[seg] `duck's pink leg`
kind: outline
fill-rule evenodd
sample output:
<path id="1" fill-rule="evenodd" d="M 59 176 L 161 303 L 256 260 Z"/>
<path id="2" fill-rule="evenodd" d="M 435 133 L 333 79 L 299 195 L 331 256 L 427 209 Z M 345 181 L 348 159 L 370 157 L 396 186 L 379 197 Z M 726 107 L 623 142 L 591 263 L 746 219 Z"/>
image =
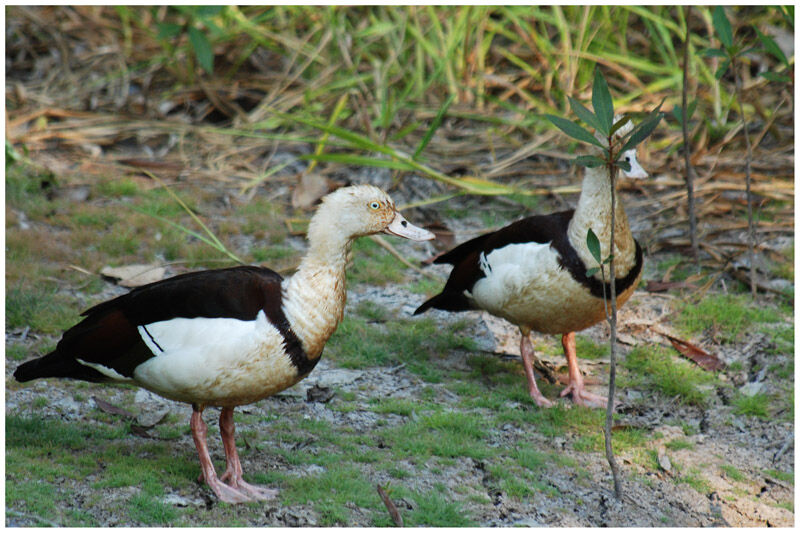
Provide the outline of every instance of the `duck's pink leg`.
<path id="1" fill-rule="evenodd" d="M 520 347 L 520 351 L 523 362 L 523 366 L 527 377 L 529 389 L 529 394 L 536 404 L 541 407 L 552 407 L 553 403 L 542 395 L 538 388 L 535 377 L 532 364 L 533 350 L 529 336 L 530 331 L 520 327 L 521 338 Z"/>
<path id="2" fill-rule="evenodd" d="M 561 397 L 571 394 L 574 403 L 588 407 L 606 407 L 608 398 L 588 392 L 585 388 L 583 377 L 578 365 L 576 353 L 575 333 L 571 332 L 562 336 L 562 344 L 567 361 L 569 376 L 569 381 L 567 386 L 560 394 Z"/>
<path id="3" fill-rule="evenodd" d="M 199 457 L 202 471 L 202 480 L 205 481 L 214 493 L 221 501 L 228 503 L 242 503 L 252 500 L 247 495 L 234 488 L 227 485 L 220 481 L 217 476 L 212 462 L 209 453 L 207 445 L 207 426 L 202 418 L 202 408 L 193 404 L 193 412 L 191 417 L 190 426 Z"/>
<path id="4" fill-rule="evenodd" d="M 245 493 L 253 499 L 258 500 L 266 500 L 274 498 L 279 492 L 274 489 L 270 489 L 249 484 L 244 481 L 242 477 L 243 472 L 236 448 L 234 435 L 235 431 L 233 416 L 233 408 L 222 408 L 219 421 L 221 435 L 225 451 L 227 465 L 226 470 L 220 479 L 227 482 L 230 486 Z"/>

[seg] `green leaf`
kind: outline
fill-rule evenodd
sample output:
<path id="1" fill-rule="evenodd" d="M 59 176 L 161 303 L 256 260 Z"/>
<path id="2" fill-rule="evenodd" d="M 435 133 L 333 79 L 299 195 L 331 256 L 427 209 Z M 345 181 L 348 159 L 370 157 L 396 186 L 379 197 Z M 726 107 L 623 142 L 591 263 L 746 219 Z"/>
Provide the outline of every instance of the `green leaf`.
<path id="1" fill-rule="evenodd" d="M 599 239 L 592 229 L 590 227 L 587 232 L 586 243 L 587 247 L 590 252 L 592 256 L 598 263 L 602 263 L 600 243 Z"/>
<path id="2" fill-rule="evenodd" d="M 157 23 L 158 32 L 157 35 L 157 39 L 170 39 L 175 37 L 180 34 L 183 27 L 179 24 L 167 23 Z"/>
<path id="3" fill-rule="evenodd" d="M 571 121 L 554 115 L 546 114 L 546 118 L 565 133 L 571 137 L 580 141 L 592 144 L 601 148 L 605 148 L 601 142 L 591 133 L 579 125 Z"/>
<path id="4" fill-rule="evenodd" d="M 416 159 L 429 143 L 436 130 L 438 129 L 448 109 L 452 103 L 456 95 L 451 94 L 439 110 L 437 114 L 423 137 L 412 158 Z"/>
<path id="5" fill-rule="evenodd" d="M 601 263 L 604 264 L 609 264 L 613 261 L 614 257 L 613 254 L 611 254 Z"/>
<path id="6" fill-rule="evenodd" d="M 723 6 L 718 5 L 715 8 L 712 15 L 713 26 L 720 41 L 726 48 L 730 48 L 733 44 L 733 34 L 731 25 L 725 13 Z"/>
<path id="7" fill-rule="evenodd" d="M 188 30 L 189 38 L 193 48 L 199 65 L 208 73 L 213 73 L 213 54 L 211 46 L 206 36 L 201 31 L 191 26 Z"/>
<path id="8" fill-rule="evenodd" d="M 594 113 L 593 113 L 574 98 L 568 97 L 571 108 L 581 121 L 582 121 L 586 124 L 598 130 L 600 129 L 598 120 Z"/>
<path id="9" fill-rule="evenodd" d="M 577 164 L 591 168 L 602 166 L 606 164 L 605 160 L 599 157 L 591 155 L 584 155 L 576 157 L 575 161 Z"/>
<path id="10" fill-rule="evenodd" d="M 586 270 L 586 275 L 587 277 L 591 277 L 595 275 L 599 270 L 600 272 L 600 267 L 594 267 Z"/>
<path id="11" fill-rule="evenodd" d="M 632 119 L 626 114 L 619 119 L 615 122 L 610 131 L 610 135 L 612 136 L 628 122 Z"/>
<path id="12" fill-rule="evenodd" d="M 718 81 L 724 75 L 728 68 L 730 64 L 730 60 L 726 59 L 721 63 L 719 67 L 715 73 L 715 77 Z"/>
<path id="13" fill-rule="evenodd" d="M 631 167 L 630 163 L 626 161 L 619 160 L 616 162 L 616 166 L 624 171 L 630 171 Z"/>
<path id="14" fill-rule="evenodd" d="M 727 52 L 721 49 L 717 48 L 708 48 L 700 51 L 699 55 L 706 57 L 728 57 Z"/>
<path id="15" fill-rule="evenodd" d="M 596 68 L 592 92 L 592 103 L 597 121 L 598 129 L 601 134 L 606 137 L 610 135 L 610 131 L 613 124 L 614 111 L 612 98 L 606 81 L 599 68 Z"/>
<path id="16" fill-rule="evenodd" d="M 754 28 L 762 44 L 767 51 L 788 68 L 790 67 L 788 60 L 783 52 L 772 37 L 764 34 L 756 28 Z"/>
<path id="17" fill-rule="evenodd" d="M 770 81 L 776 82 L 787 83 L 791 81 L 791 78 L 785 75 L 777 73 L 767 71 L 759 74 L 761 76 Z"/>
<path id="18" fill-rule="evenodd" d="M 663 100 L 641 123 L 634 127 L 630 135 L 630 136 L 617 155 L 618 156 L 627 151 L 634 148 L 649 136 L 654 130 L 664 115 L 664 114 L 659 111 L 665 100 Z"/>

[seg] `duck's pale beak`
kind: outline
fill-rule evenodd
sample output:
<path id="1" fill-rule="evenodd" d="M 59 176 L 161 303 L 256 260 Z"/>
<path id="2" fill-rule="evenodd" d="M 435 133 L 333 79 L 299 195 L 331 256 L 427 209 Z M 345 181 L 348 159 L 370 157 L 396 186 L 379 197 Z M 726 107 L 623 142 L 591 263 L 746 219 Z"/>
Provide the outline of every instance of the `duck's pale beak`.
<path id="1" fill-rule="evenodd" d="M 384 233 L 401 237 L 416 241 L 424 241 L 434 239 L 435 235 L 431 232 L 422 228 L 413 225 L 406 220 L 399 212 L 395 212 L 395 216 L 391 223 L 385 228 Z"/>

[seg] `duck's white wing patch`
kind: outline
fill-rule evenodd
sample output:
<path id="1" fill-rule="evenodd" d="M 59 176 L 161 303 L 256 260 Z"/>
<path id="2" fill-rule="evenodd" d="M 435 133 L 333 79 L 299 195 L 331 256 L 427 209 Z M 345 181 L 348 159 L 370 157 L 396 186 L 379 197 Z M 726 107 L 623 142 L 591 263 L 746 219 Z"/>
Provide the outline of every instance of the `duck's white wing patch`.
<path id="1" fill-rule="evenodd" d="M 557 253 L 551 248 L 550 243 L 531 243 L 512 244 L 493 250 L 488 254 L 481 254 L 480 267 L 485 277 L 476 282 L 472 291 L 472 296 L 479 306 L 492 312 L 503 309 L 508 301 L 529 285 L 539 283 L 539 278 L 546 275 L 547 270 L 557 266 Z"/>
<path id="2" fill-rule="evenodd" d="M 284 340 L 281 334 L 268 320 L 263 310 L 251 321 L 226 318 L 178 318 L 140 326 L 139 331 L 142 339 L 155 356 L 136 368 L 134 374 L 136 381 L 168 397 L 190 401 L 213 401 L 220 398 L 235 397 L 263 396 L 260 391 L 278 389 L 284 383 L 291 384 L 297 373 L 284 349 Z"/>
<path id="3" fill-rule="evenodd" d="M 94 369 L 106 376 L 114 380 L 121 382 L 129 382 L 133 381 L 132 379 L 120 374 L 112 368 L 101 365 L 101 364 L 89 362 L 79 358 L 75 359 L 81 364 Z"/>

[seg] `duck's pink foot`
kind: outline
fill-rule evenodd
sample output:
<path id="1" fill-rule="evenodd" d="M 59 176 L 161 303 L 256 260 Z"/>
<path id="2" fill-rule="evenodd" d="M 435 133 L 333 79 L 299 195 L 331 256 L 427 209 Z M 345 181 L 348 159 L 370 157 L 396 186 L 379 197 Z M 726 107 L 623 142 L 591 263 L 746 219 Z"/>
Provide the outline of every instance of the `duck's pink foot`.
<path id="1" fill-rule="evenodd" d="M 243 491 L 225 484 L 218 478 L 215 477 L 210 480 L 205 480 L 210 489 L 211 489 L 220 501 L 232 504 L 244 503 L 254 501 L 252 497 Z"/>
<path id="2" fill-rule="evenodd" d="M 274 498 L 278 495 L 278 490 L 250 484 L 246 482 L 238 475 L 234 472 L 227 470 L 219 479 L 228 483 L 228 486 L 248 496 L 250 501 L 263 500 L 269 500 Z"/>
<path id="3" fill-rule="evenodd" d="M 591 393 L 585 389 L 582 383 L 578 384 L 573 382 L 569 384 L 566 388 L 561 391 L 560 396 L 563 397 L 569 395 L 572 397 L 572 401 L 576 404 L 591 408 L 606 407 L 608 402 L 607 398 L 603 396 Z"/>
<path id="4" fill-rule="evenodd" d="M 537 405 L 537 406 L 547 408 L 551 407 L 555 404 L 542 395 L 540 391 L 536 390 L 537 391 L 529 391 L 530 396 Z"/>

